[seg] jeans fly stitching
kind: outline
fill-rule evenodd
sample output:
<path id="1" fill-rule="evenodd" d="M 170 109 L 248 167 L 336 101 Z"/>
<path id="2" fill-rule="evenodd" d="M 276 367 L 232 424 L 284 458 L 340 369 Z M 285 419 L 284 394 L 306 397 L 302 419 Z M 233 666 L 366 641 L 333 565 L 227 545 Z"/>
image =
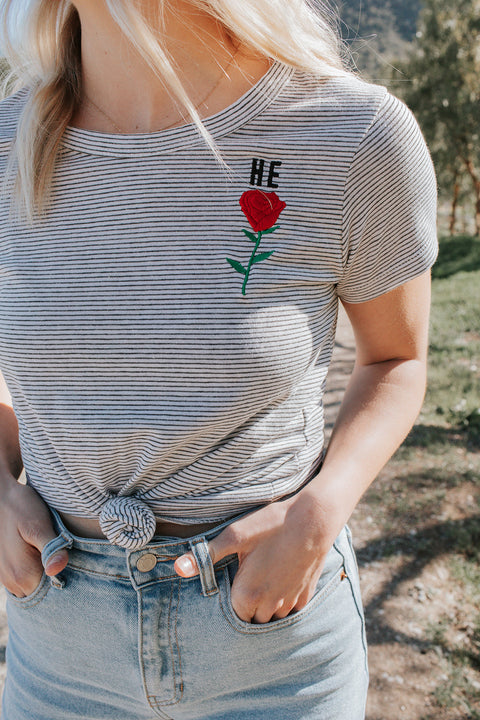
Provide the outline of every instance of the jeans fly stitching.
<path id="1" fill-rule="evenodd" d="M 180 702 L 183 692 L 183 682 L 180 683 L 181 687 L 180 695 L 177 694 L 176 669 L 174 651 L 172 646 L 170 629 L 171 627 L 172 602 L 174 586 L 175 584 L 171 583 L 167 623 L 167 631 L 172 667 L 173 691 L 173 698 L 167 701 L 157 700 L 158 696 L 154 695 L 147 695 L 148 701 L 152 709 L 170 706 L 177 704 Z M 175 617 L 175 635 L 176 633 L 176 629 L 178 612 L 179 598 L 179 592 L 177 592 L 177 601 Z M 177 645 L 178 656 L 180 656 L 180 652 L 178 646 L 178 640 Z"/>

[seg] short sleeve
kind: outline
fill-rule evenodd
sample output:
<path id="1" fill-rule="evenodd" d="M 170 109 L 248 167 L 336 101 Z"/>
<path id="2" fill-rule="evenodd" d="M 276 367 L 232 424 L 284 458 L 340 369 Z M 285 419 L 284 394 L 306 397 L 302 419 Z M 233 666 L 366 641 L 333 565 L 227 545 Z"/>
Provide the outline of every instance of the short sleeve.
<path id="1" fill-rule="evenodd" d="M 351 165 L 345 187 L 343 218 L 343 274 L 337 286 L 338 296 L 347 302 L 358 303 L 373 299 L 424 273 L 433 265 L 437 255 L 436 210 L 437 190 L 434 170 L 427 146 L 413 114 L 401 101 L 387 93 L 372 123 L 359 144 Z"/>

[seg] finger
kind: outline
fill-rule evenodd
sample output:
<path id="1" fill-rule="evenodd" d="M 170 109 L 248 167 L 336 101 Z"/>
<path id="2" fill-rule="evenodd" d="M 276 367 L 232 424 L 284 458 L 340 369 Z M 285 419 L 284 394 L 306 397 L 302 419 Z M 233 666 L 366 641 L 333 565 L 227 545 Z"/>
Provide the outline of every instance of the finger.
<path id="1" fill-rule="evenodd" d="M 34 591 L 41 579 L 43 570 L 39 562 L 40 567 L 27 565 L 21 567 L 21 571 L 15 567 L 11 568 L 5 581 L 5 586 L 10 593 L 19 598 L 24 597 Z"/>
<path id="2" fill-rule="evenodd" d="M 30 522 L 27 526 L 19 526 L 18 530 L 23 540 L 29 545 L 37 550 L 40 555 L 46 544 L 57 537 L 57 533 L 55 531 L 49 514 L 45 513 L 34 522 Z M 63 549 L 57 552 L 46 561 L 45 571 L 47 575 L 52 576 L 56 575 L 64 569 L 68 563 L 68 554 L 67 550 Z"/>
<path id="3" fill-rule="evenodd" d="M 230 592 L 230 598 L 233 610 L 240 619 L 246 622 L 267 622 L 271 617 L 275 609 L 275 605 L 268 603 L 269 590 L 261 585 L 250 585 L 248 577 L 245 577 L 240 568 L 232 584 Z"/>
<path id="4" fill-rule="evenodd" d="M 232 526 L 229 526 L 211 541 L 207 543 L 208 551 L 213 565 L 226 556 L 237 552 L 237 542 Z M 199 570 L 194 554 L 190 552 L 181 556 L 175 561 L 174 568 L 178 575 L 185 577 L 192 577 L 198 574 Z"/>
<path id="5" fill-rule="evenodd" d="M 315 593 L 316 582 L 313 586 L 308 587 L 300 593 L 295 604 L 294 608 L 297 612 L 303 609 L 310 601 Z"/>
<path id="6" fill-rule="evenodd" d="M 271 620 L 279 620 L 283 619 L 291 614 L 293 614 L 297 609 L 294 602 L 287 603 L 285 600 L 280 607 L 276 610 Z"/>
<path id="7" fill-rule="evenodd" d="M 174 564 L 174 568 L 176 573 L 182 577 L 188 578 L 197 575 L 199 571 L 194 555 L 191 553 L 187 553 L 177 558 Z"/>
<path id="8" fill-rule="evenodd" d="M 256 610 L 252 620 L 253 623 L 264 624 L 276 620 L 282 619 L 288 615 L 291 609 L 291 605 L 288 604 L 281 598 L 276 605 L 272 605 L 269 603 L 264 605 L 260 604 Z"/>
<path id="9" fill-rule="evenodd" d="M 39 584 L 43 573 L 43 569 L 39 553 L 33 546 L 26 544 L 24 540 L 19 537 L 17 542 L 12 543 L 13 558 L 11 557 L 5 573 L 5 585 L 10 592 L 17 597 L 24 597 L 32 593 Z"/>
<path id="10" fill-rule="evenodd" d="M 46 575 L 50 576 L 54 576 L 64 570 L 68 563 L 69 558 L 68 553 L 65 549 L 61 550 L 48 559 L 46 563 L 45 570 Z"/>
<path id="11" fill-rule="evenodd" d="M 226 528 L 218 535 L 214 539 L 208 543 L 208 550 L 213 564 L 230 555 L 240 553 L 242 543 L 237 532 L 234 523 Z"/>

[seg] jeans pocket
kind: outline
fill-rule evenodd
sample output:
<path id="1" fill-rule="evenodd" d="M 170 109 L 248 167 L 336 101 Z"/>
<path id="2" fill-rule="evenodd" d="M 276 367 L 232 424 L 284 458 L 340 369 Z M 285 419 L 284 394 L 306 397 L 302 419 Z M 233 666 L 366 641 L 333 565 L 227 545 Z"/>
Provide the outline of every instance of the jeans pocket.
<path id="1" fill-rule="evenodd" d="M 368 673 L 368 656 L 365 618 L 360 586 L 359 571 L 356 555 L 353 544 L 352 534 L 349 527 L 346 525 L 345 544 L 344 556 L 350 583 L 352 588 L 352 592 L 357 610 L 362 626 L 362 637 L 365 653 L 366 668 Z"/>
<path id="2" fill-rule="evenodd" d="M 26 608 L 32 607 L 40 603 L 46 596 L 51 586 L 50 578 L 43 572 L 40 580 L 33 592 L 23 597 L 18 597 L 6 589 L 7 601 L 19 607 Z"/>
<path id="3" fill-rule="evenodd" d="M 43 571 L 41 579 L 34 590 L 26 596 L 20 598 L 7 590 L 6 591 L 8 601 L 19 607 L 26 608 L 30 608 L 37 605 L 43 601 L 52 585 L 59 587 L 63 586 L 62 581 L 46 575 L 45 571 Z M 72 541 L 60 534 L 47 543 L 43 549 L 41 555 L 43 568 L 47 565 L 48 559 L 54 555 L 58 551 L 72 546 Z"/>
<path id="4" fill-rule="evenodd" d="M 224 615 L 231 626 L 241 633 L 262 634 L 278 630 L 296 625 L 309 617 L 311 613 L 323 603 L 340 584 L 346 576 L 343 556 L 334 545 L 329 553 L 322 573 L 318 581 L 313 595 L 305 607 L 283 618 L 265 623 L 251 623 L 241 620 L 233 609 L 231 598 L 231 589 L 238 567 L 238 561 L 236 557 L 226 564 L 219 576 L 220 601 Z"/>

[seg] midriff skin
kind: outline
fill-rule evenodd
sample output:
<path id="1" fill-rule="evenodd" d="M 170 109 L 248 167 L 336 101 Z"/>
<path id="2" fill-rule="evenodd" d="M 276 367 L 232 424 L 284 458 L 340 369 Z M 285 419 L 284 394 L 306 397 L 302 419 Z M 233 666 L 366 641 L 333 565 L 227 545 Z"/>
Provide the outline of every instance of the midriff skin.
<path id="1" fill-rule="evenodd" d="M 98 539 L 106 539 L 100 528 L 99 521 L 94 518 L 90 518 L 80 517 L 61 512 L 59 514 L 68 530 L 78 537 L 84 537 Z M 219 524 L 221 521 L 212 523 L 185 525 L 159 521 L 157 523 L 155 535 L 160 536 L 182 537 L 180 538 L 192 537 L 206 531 Z"/>

